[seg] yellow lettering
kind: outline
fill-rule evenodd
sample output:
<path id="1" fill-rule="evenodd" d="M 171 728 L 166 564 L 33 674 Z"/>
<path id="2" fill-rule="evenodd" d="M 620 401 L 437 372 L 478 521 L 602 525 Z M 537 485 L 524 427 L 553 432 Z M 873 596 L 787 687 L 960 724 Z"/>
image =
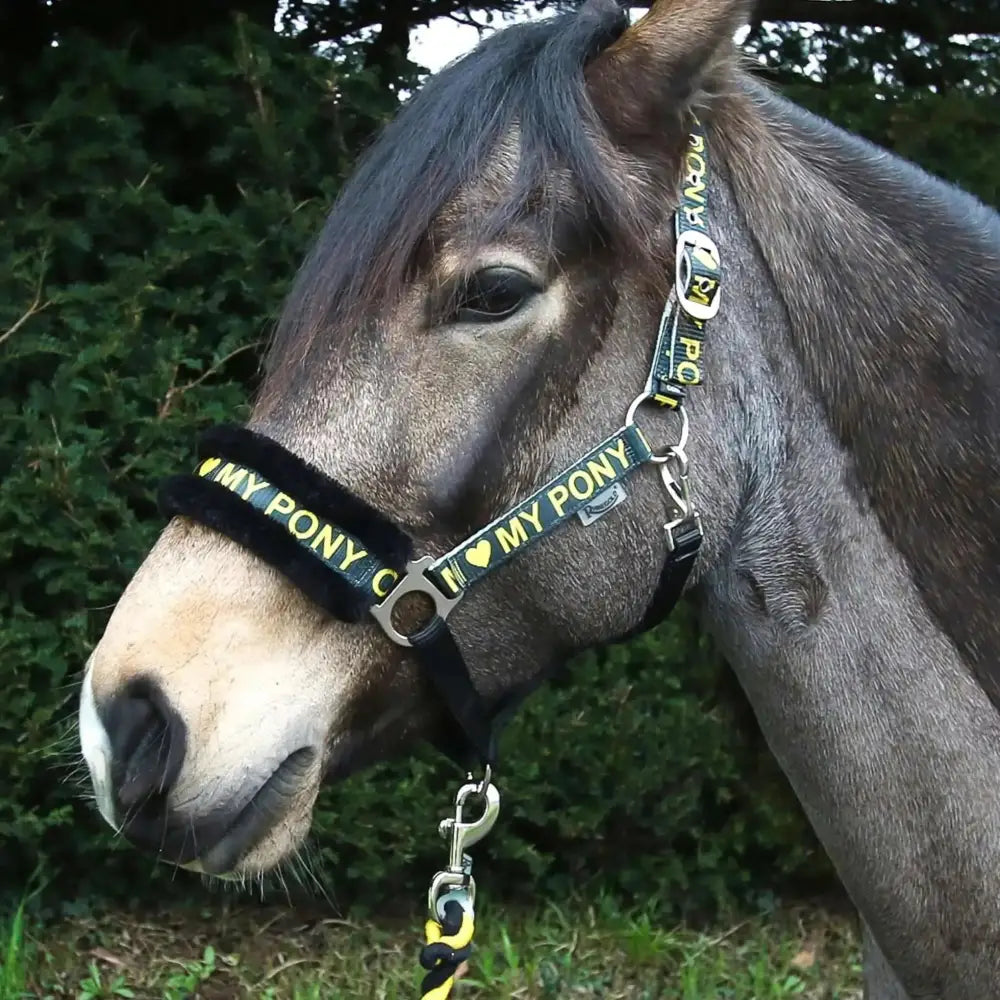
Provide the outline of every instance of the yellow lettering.
<path id="1" fill-rule="evenodd" d="M 247 472 L 245 468 L 239 467 L 231 463 L 227 463 L 215 477 L 216 482 L 236 493 L 240 485 Z"/>
<path id="2" fill-rule="evenodd" d="M 705 141 L 704 136 L 699 133 L 689 133 L 689 142 L 691 150 L 698 153 L 704 152 L 705 148 Z"/>
<path id="3" fill-rule="evenodd" d="M 615 471 L 609 462 L 606 452 L 596 459 L 587 460 L 587 471 L 593 479 L 597 488 L 601 487 L 605 481 L 613 480 L 615 477 Z"/>
<path id="4" fill-rule="evenodd" d="M 704 201 L 704 196 L 702 193 L 705 189 L 705 185 L 702 181 L 698 181 L 686 187 L 684 193 L 686 197 L 692 200 L 702 202 Z"/>
<path id="5" fill-rule="evenodd" d="M 696 384 L 700 382 L 700 371 L 697 365 L 690 361 L 682 361 L 677 366 L 675 376 L 682 382 L 686 384 Z"/>
<path id="6" fill-rule="evenodd" d="M 371 585 L 372 591 L 379 597 L 384 597 L 390 592 L 392 585 L 398 578 L 398 574 L 395 570 L 387 568 L 383 568 L 374 575 Z M 442 573 L 449 584 L 453 586 L 453 582 L 449 577 L 449 572 L 446 568 Z M 458 588 L 454 585 L 454 589 L 457 593 Z"/>
<path id="7" fill-rule="evenodd" d="M 329 523 L 324 523 L 311 542 L 309 547 L 315 550 L 322 544 L 323 548 L 322 557 L 327 560 L 331 559 L 345 539 L 344 535 L 338 532 L 334 534 L 336 529 Z"/>
<path id="8" fill-rule="evenodd" d="M 247 500 L 256 492 L 269 486 L 269 483 L 263 479 L 258 482 L 254 473 L 249 471 L 246 485 L 242 497 L 243 500 Z"/>
<path id="9" fill-rule="evenodd" d="M 304 509 L 300 509 L 288 520 L 288 529 L 292 535 L 298 539 L 306 539 L 316 532 L 319 526 L 319 518 L 313 513 Z M 300 522 L 305 520 L 308 526 L 304 528 L 299 527 Z"/>
<path id="10" fill-rule="evenodd" d="M 695 247 L 692 251 L 692 256 L 704 267 L 713 271 L 718 271 L 720 267 L 717 257 L 706 247 Z M 711 282 L 713 287 L 715 283 L 714 279 L 700 276 L 699 280 Z"/>
<path id="11" fill-rule="evenodd" d="M 703 205 L 705 201 L 703 193 L 706 187 L 704 180 L 707 167 L 704 159 L 697 150 L 692 149 L 686 156 L 686 162 L 688 173 L 686 178 L 687 184 L 684 193 L 686 197 Z"/>
<path id="12" fill-rule="evenodd" d="M 272 500 L 268 504 L 264 512 L 267 516 L 277 511 L 278 513 L 289 514 L 295 510 L 295 503 L 293 498 L 282 492 L 278 492 Z"/>
<path id="13" fill-rule="evenodd" d="M 522 511 L 519 516 L 530 523 L 538 534 L 542 533 L 542 527 L 540 519 L 540 501 L 534 501 L 530 510 Z"/>
<path id="14" fill-rule="evenodd" d="M 605 450 L 605 454 L 609 455 L 617 459 L 623 471 L 629 468 L 630 464 L 626 452 L 626 444 L 624 438 L 620 438 L 612 445 L 608 446 Z"/>
<path id="15" fill-rule="evenodd" d="M 585 500 L 592 496 L 595 489 L 595 485 L 593 480 L 585 471 L 578 470 L 569 476 L 567 483 L 569 490 L 577 500 Z M 577 485 L 582 481 L 583 486 Z"/>
<path id="16" fill-rule="evenodd" d="M 519 546 L 522 542 L 527 542 L 528 538 L 526 531 L 518 516 L 514 516 L 508 523 L 507 527 L 499 526 L 496 531 L 495 536 L 505 554 Z"/>
<path id="17" fill-rule="evenodd" d="M 558 517 L 562 517 L 564 510 L 564 506 L 569 497 L 569 493 L 565 486 L 557 485 L 548 490 L 547 496 Z"/>
<path id="18" fill-rule="evenodd" d="M 340 566 L 341 571 L 345 570 L 354 563 L 364 558 L 368 555 L 367 551 L 363 549 L 355 549 L 353 541 L 349 538 L 345 537 L 346 547 L 346 552 Z"/>
<path id="19" fill-rule="evenodd" d="M 701 342 L 692 338 L 681 337 L 680 342 L 684 345 L 687 358 L 691 361 L 696 361 L 700 358 L 701 352 Z"/>
<path id="20" fill-rule="evenodd" d="M 689 301 L 696 302 L 708 306 L 711 302 L 710 293 L 714 290 L 718 283 L 711 279 L 699 278 L 692 286 L 689 291 L 687 297 Z"/>
<path id="21" fill-rule="evenodd" d="M 689 225 L 696 228 L 705 229 L 706 225 L 704 218 L 707 206 L 703 204 L 689 207 L 685 207 L 684 211 Z"/>

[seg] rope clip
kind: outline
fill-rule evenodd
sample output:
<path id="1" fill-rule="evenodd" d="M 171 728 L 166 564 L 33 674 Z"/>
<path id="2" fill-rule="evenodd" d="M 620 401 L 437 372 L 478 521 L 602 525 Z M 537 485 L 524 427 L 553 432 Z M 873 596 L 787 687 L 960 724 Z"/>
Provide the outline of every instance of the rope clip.
<path id="1" fill-rule="evenodd" d="M 449 855 L 447 867 L 435 875 L 428 894 L 428 907 L 431 918 L 439 922 L 443 919 L 442 905 L 446 894 L 458 888 L 467 891 L 470 909 L 475 901 L 475 882 L 471 874 L 472 860 L 465 850 L 484 838 L 492 829 L 499 815 L 500 803 L 500 793 L 491 780 L 491 771 L 488 766 L 483 780 L 477 783 L 469 773 L 467 782 L 461 786 L 456 795 L 454 813 L 442 820 L 438 827 L 440 835 L 449 840 Z M 463 817 L 466 801 L 471 798 L 481 798 L 484 802 L 483 811 L 477 819 L 468 821 Z"/>

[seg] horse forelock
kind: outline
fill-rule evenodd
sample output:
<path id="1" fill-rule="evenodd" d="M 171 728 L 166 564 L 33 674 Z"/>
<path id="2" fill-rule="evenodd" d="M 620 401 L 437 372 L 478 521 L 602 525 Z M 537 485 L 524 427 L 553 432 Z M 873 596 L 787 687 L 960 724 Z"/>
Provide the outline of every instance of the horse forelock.
<path id="1" fill-rule="evenodd" d="M 712 129 L 745 214 L 789 313 L 792 347 L 837 436 L 853 456 L 859 486 L 891 542 L 905 559 L 928 610 L 959 651 L 995 704 L 1000 708 L 1000 619 L 993 605 L 1000 583 L 1000 217 L 974 198 L 777 97 L 749 81 L 744 93 L 723 104 Z"/>
<path id="2" fill-rule="evenodd" d="M 286 301 L 267 356 L 268 377 L 285 394 L 312 350 L 331 350 L 322 335 L 333 327 L 366 331 L 370 322 L 402 289 L 422 259 L 434 254 L 435 221 L 469 189 L 479 184 L 495 156 L 514 135 L 518 146 L 513 194 L 476 218 L 479 242 L 487 242 L 529 211 L 543 228 L 558 229 L 567 201 L 552 197 L 554 176 L 561 173 L 570 177 L 575 189 L 574 208 L 588 212 L 588 224 L 611 243 L 632 245 L 647 236 L 637 213 L 622 197 L 622 181 L 600 148 L 601 128 L 585 87 L 584 68 L 592 57 L 617 38 L 628 22 L 622 8 L 610 0 L 591 0 L 576 12 L 512 26 L 491 36 L 469 54 L 430 78 L 382 131 L 343 188 Z"/>

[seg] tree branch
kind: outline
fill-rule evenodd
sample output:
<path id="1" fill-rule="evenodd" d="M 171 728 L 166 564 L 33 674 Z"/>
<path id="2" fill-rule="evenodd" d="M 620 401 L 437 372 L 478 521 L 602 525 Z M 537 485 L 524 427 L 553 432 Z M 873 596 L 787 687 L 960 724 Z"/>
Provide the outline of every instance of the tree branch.
<path id="1" fill-rule="evenodd" d="M 813 22 L 831 27 L 858 28 L 879 28 L 892 32 L 909 32 L 931 41 L 941 41 L 953 35 L 1000 35 L 1000 4 L 983 2 L 975 6 L 960 7 L 952 0 L 926 0 L 922 3 L 889 3 L 878 0 L 758 0 L 753 22 L 766 21 L 784 23 Z M 439 17 L 462 19 L 475 9 L 498 13 L 517 11 L 520 0 L 495 0 L 480 7 L 469 0 L 427 0 L 396 6 L 389 0 L 359 0 L 353 4 L 330 4 L 312 12 L 304 37 L 308 43 L 329 42 L 377 25 L 391 24 L 393 30 L 385 31 L 387 43 L 392 36 L 398 42 L 402 25 L 411 30 Z M 632 0 L 629 6 L 648 7 L 650 0 Z"/>
<path id="2" fill-rule="evenodd" d="M 930 41 L 937 41 L 953 35 L 968 34 L 1000 35 L 1000 7 L 983 3 L 978 10 L 962 9 L 946 0 L 927 0 L 920 4 L 886 3 L 879 0 L 757 0 L 753 16 L 755 25 L 761 21 L 782 22 L 810 22 L 835 27 L 858 28 L 873 27 L 895 32 L 906 31 L 923 37 Z M 649 0 L 640 0 L 632 6 L 649 7 Z"/>
<path id="3" fill-rule="evenodd" d="M 52 304 L 50 300 L 42 300 L 44 281 L 46 271 L 43 259 L 43 266 L 37 282 L 35 297 L 24 313 L 4 332 L 0 336 L 0 345 L 11 337 L 27 322 L 34 316 L 46 309 Z"/>

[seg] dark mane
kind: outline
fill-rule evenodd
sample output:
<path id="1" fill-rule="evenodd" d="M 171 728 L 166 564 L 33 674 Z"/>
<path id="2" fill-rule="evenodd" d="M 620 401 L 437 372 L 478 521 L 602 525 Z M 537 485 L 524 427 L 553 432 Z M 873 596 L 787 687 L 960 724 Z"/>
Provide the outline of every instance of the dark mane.
<path id="1" fill-rule="evenodd" d="M 383 131 L 342 191 L 287 300 L 271 347 L 269 369 L 289 355 L 289 347 L 301 358 L 315 334 L 334 316 L 354 321 L 398 292 L 431 221 L 459 188 L 476 178 L 499 139 L 517 123 L 521 146 L 516 196 L 505 208 L 504 217 L 483 221 L 494 232 L 523 208 L 556 164 L 570 171 L 590 212 L 610 237 L 625 236 L 630 220 L 620 201 L 620 184 L 603 165 L 592 138 L 597 120 L 585 91 L 583 69 L 588 60 L 617 38 L 628 24 L 626 13 L 612 0 L 591 0 L 576 12 L 513 26 L 493 34 L 468 55 L 432 77 Z"/>

